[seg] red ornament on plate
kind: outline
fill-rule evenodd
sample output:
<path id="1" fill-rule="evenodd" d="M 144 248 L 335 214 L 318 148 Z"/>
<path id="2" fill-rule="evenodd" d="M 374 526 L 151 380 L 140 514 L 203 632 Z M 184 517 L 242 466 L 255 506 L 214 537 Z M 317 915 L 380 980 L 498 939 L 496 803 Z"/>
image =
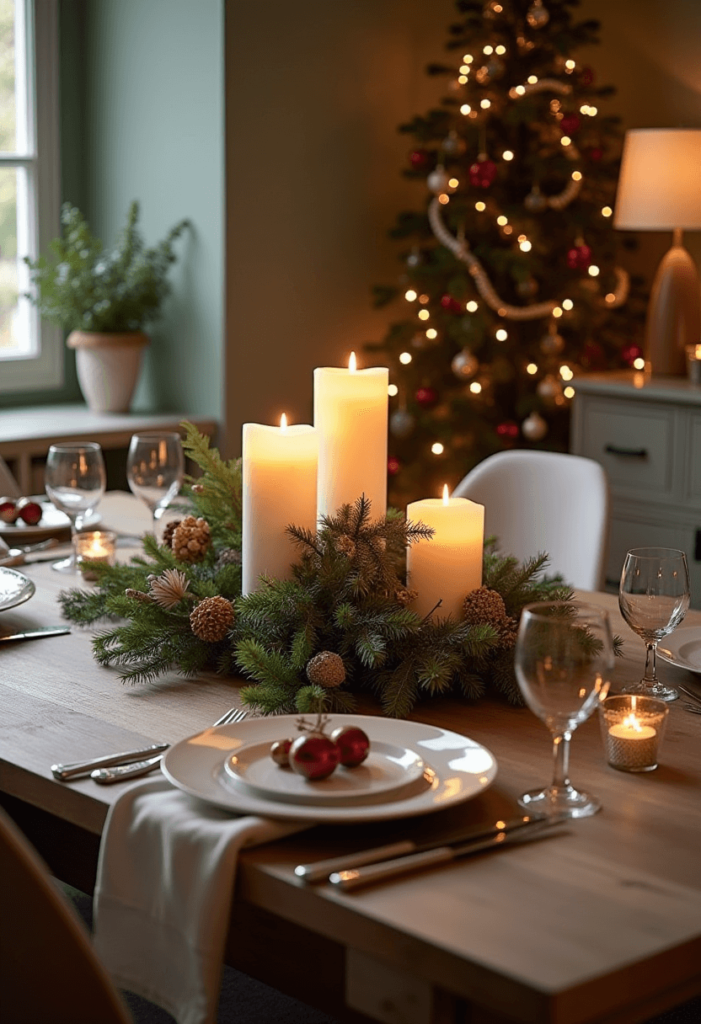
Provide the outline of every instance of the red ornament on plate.
<path id="1" fill-rule="evenodd" d="M 3 522 L 11 524 L 15 522 L 18 517 L 19 513 L 15 499 L 7 497 L 2 497 L 0 500 L 0 518 Z"/>
<path id="2" fill-rule="evenodd" d="M 494 181 L 497 173 L 497 165 L 486 157 L 482 158 L 478 158 L 469 168 L 469 176 L 471 185 L 476 188 L 486 189 L 490 188 Z"/>
<path id="3" fill-rule="evenodd" d="M 390 456 L 388 460 L 387 470 L 389 475 L 392 476 L 396 475 L 400 472 L 401 466 L 400 462 L 395 456 Z"/>
<path id="4" fill-rule="evenodd" d="M 497 425 L 496 432 L 498 436 L 504 439 L 512 440 L 518 437 L 520 429 L 517 423 L 510 421 L 505 421 Z"/>
<path id="5" fill-rule="evenodd" d="M 463 313 L 463 305 L 452 296 L 448 294 L 445 294 L 441 297 L 440 302 L 442 308 L 451 313 Z"/>
<path id="6" fill-rule="evenodd" d="M 583 244 L 579 244 L 572 247 L 567 254 L 567 264 L 570 269 L 583 271 L 588 269 L 591 263 L 592 252 L 589 246 Z"/>
<path id="7" fill-rule="evenodd" d="M 559 123 L 559 126 L 564 135 L 570 136 L 577 132 L 581 125 L 581 119 L 576 113 L 571 113 L 563 116 Z"/>
<path id="8" fill-rule="evenodd" d="M 417 389 L 415 397 L 418 404 L 425 408 L 428 408 L 436 404 L 438 400 L 438 393 L 433 387 L 428 386 Z"/>
<path id="9" fill-rule="evenodd" d="M 636 343 L 630 343 L 622 348 L 621 352 L 621 356 L 624 362 L 631 366 L 632 366 L 635 360 L 642 357 L 642 348 Z"/>
<path id="10" fill-rule="evenodd" d="M 428 166 L 430 159 L 430 153 L 424 149 L 416 149 L 410 153 L 409 158 L 412 168 L 416 170 L 420 170 L 424 169 Z"/>
<path id="11" fill-rule="evenodd" d="M 358 727 L 350 726 L 340 726 L 331 733 L 331 739 L 338 747 L 340 754 L 340 764 L 349 768 L 357 767 L 365 761 L 369 753 L 370 747 L 370 742 L 366 733 Z"/>
<path id="12" fill-rule="evenodd" d="M 289 764 L 292 770 L 312 781 L 324 779 L 331 775 L 339 763 L 340 755 L 339 747 L 329 737 L 319 734 L 300 735 L 292 744 L 289 753 Z"/>

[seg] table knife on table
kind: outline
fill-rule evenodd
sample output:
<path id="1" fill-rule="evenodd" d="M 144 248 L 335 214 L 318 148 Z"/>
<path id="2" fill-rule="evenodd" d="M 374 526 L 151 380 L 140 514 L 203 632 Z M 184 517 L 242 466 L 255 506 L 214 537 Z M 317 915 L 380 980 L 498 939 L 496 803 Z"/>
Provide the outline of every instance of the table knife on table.
<path id="1" fill-rule="evenodd" d="M 4 642 L 26 640 L 59 635 L 68 634 L 72 631 L 69 627 L 46 627 L 8 635 L 0 636 L 0 643 Z"/>

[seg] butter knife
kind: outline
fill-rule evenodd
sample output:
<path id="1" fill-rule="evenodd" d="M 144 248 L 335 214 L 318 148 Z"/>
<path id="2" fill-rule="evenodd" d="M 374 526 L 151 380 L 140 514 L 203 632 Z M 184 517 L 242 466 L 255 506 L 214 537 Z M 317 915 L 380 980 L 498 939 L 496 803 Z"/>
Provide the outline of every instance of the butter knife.
<path id="1" fill-rule="evenodd" d="M 68 764 L 55 764 L 51 766 L 51 771 L 54 777 L 61 781 L 88 775 L 95 769 L 108 768 L 112 766 L 125 764 L 125 762 L 136 762 L 153 755 L 163 753 L 169 746 L 168 742 L 150 745 L 134 750 Z"/>
<path id="2" fill-rule="evenodd" d="M 161 764 L 162 754 L 151 758 L 126 764 L 121 764 L 111 767 L 103 767 L 91 772 L 91 779 L 100 784 L 110 784 L 145 775 L 156 769 Z"/>
<path id="3" fill-rule="evenodd" d="M 354 854 L 347 854 L 314 863 L 296 865 L 295 872 L 297 877 L 308 883 L 325 881 L 330 874 L 411 854 L 421 853 L 455 844 L 490 839 L 503 832 L 510 833 L 541 819 L 522 815 L 505 821 L 499 820 L 489 827 L 478 826 L 452 837 L 445 837 L 437 841 L 422 843 L 406 840 L 358 852 Z"/>
<path id="4" fill-rule="evenodd" d="M 0 643 L 4 642 L 24 640 L 65 634 L 69 634 L 71 631 L 69 627 L 48 627 L 4 636 L 0 636 Z"/>
<path id="5" fill-rule="evenodd" d="M 514 842 L 518 843 L 539 836 L 555 826 L 563 823 L 563 818 L 535 819 L 524 827 L 511 832 L 501 831 L 491 837 L 472 841 L 459 845 L 447 845 L 361 868 L 332 873 L 328 879 L 331 884 L 345 891 L 352 891 L 365 886 L 381 882 L 408 873 L 447 863 L 459 858 L 499 847 Z"/>

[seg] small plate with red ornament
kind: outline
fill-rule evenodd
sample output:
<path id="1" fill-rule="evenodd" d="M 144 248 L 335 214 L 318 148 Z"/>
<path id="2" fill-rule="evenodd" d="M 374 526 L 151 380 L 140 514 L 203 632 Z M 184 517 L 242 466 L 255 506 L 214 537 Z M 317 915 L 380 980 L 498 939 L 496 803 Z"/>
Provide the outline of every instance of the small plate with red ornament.
<path id="1" fill-rule="evenodd" d="M 30 500 L 40 510 L 40 518 L 34 522 L 25 522 L 19 513 L 13 522 L 4 521 L 0 514 L 0 537 L 11 544 L 38 541 L 65 533 L 68 538 L 70 534 L 70 520 L 65 514 L 44 498 L 35 497 Z M 94 512 L 87 515 L 83 521 L 84 525 L 93 525 L 100 521 L 99 513 Z M 21 499 L 10 499 L 19 503 Z"/>
<path id="2" fill-rule="evenodd" d="M 161 761 L 162 771 L 173 785 L 199 799 L 231 812 L 310 822 L 349 823 L 407 817 L 432 813 L 471 799 L 486 790 L 493 782 L 497 772 L 496 760 L 489 750 L 474 740 L 438 726 L 418 722 L 372 716 L 331 714 L 328 725 L 329 734 L 339 727 L 354 727 L 364 730 L 380 758 L 388 750 L 405 751 L 418 772 L 418 762 L 423 763 L 422 776 L 416 780 L 407 775 L 406 784 L 375 794 L 365 793 L 366 800 L 359 804 L 346 790 L 346 799 L 331 798 L 330 804 L 314 802 L 324 791 L 319 782 L 299 778 L 299 786 L 292 795 L 309 792 L 309 800 L 290 801 L 279 794 L 262 795 L 243 780 L 248 770 L 239 777 L 233 771 L 233 759 L 243 756 L 246 764 L 258 764 L 263 749 L 280 740 L 297 736 L 298 716 L 269 716 L 207 729 L 172 746 Z M 280 768 L 272 760 L 262 770 L 267 777 L 275 769 L 285 778 L 288 770 Z"/>
<path id="3" fill-rule="evenodd" d="M 434 774 L 421 757 L 412 749 L 381 740 L 375 740 L 371 745 L 368 755 L 362 763 L 354 767 L 339 765 L 326 777 L 311 781 L 288 767 L 277 764 L 271 756 L 271 743 L 267 741 L 247 745 L 225 761 L 225 770 L 235 783 L 245 788 L 249 793 L 267 800 L 316 806 L 357 806 L 405 798 L 431 786 Z"/>

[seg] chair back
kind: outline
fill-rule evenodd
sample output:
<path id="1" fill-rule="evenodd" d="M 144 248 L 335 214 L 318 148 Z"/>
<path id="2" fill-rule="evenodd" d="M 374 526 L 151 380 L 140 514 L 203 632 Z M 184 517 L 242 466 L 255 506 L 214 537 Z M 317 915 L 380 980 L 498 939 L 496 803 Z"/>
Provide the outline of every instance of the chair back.
<path id="1" fill-rule="evenodd" d="M 107 974 L 95 954 L 85 929 L 56 888 L 44 864 L 8 816 L 0 809 L 0 1007 L 3 1019 L 14 1024 L 36 1024 L 40 1022 L 57 1024 L 134 1024 Z"/>
<path id="2" fill-rule="evenodd" d="M 550 555 L 547 573 L 560 573 L 568 584 L 578 589 L 595 590 L 603 588 L 608 529 L 609 503 L 607 477 L 602 467 L 593 460 L 569 454 L 522 450 L 495 453 L 476 466 L 454 490 L 453 496 L 468 498 L 485 506 L 485 536 L 496 535 L 500 552 L 513 555 L 521 561 L 543 552 Z"/>
<path id="3" fill-rule="evenodd" d="M 13 498 L 21 496 L 21 492 L 18 484 L 15 478 L 4 459 L 0 456 L 0 495 Z"/>

